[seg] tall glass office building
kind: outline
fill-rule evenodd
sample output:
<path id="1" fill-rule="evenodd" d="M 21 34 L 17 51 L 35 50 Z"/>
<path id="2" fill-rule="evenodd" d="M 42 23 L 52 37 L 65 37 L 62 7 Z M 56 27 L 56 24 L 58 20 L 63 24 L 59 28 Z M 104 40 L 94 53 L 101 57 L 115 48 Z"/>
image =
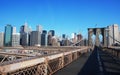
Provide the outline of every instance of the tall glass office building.
<path id="1" fill-rule="evenodd" d="M 49 33 L 53 36 L 55 36 L 55 31 L 54 30 L 50 30 Z"/>
<path id="2" fill-rule="evenodd" d="M 8 46 L 6 47 L 12 46 L 12 37 L 13 27 L 12 26 L 8 24 L 8 25 L 5 26 L 5 30 L 4 39 L 4 46 Z"/>

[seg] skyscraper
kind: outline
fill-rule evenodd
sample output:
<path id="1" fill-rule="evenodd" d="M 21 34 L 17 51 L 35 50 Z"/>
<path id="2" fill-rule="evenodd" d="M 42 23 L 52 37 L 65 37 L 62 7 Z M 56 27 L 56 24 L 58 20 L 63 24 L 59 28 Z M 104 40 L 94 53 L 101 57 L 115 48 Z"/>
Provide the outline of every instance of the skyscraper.
<path id="1" fill-rule="evenodd" d="M 16 27 L 13 27 L 13 33 L 16 33 Z"/>
<path id="2" fill-rule="evenodd" d="M 83 37 L 81 34 L 77 34 L 77 41 L 81 41 Z"/>
<path id="3" fill-rule="evenodd" d="M 12 37 L 13 27 L 12 26 L 8 24 L 8 25 L 5 26 L 5 30 L 4 41 L 4 46 L 12 46 Z"/>
<path id="4" fill-rule="evenodd" d="M 113 25 L 107 27 L 108 28 L 108 45 L 111 45 L 116 43 L 118 43 L 117 41 L 119 41 L 119 26 L 117 24 L 113 24 Z M 117 40 L 117 41 L 116 40 Z"/>
<path id="5" fill-rule="evenodd" d="M 77 34 L 76 33 L 72 33 L 71 35 L 72 39 L 72 42 L 75 43 L 77 42 Z"/>
<path id="6" fill-rule="evenodd" d="M 116 39 L 112 41 L 114 42 L 112 43 L 115 43 L 113 44 L 118 43 L 117 41 L 119 41 L 119 26 L 117 24 L 113 24 L 113 39 L 114 39 Z M 116 40 L 118 40 L 116 41 L 115 40 Z"/>
<path id="7" fill-rule="evenodd" d="M 60 46 L 60 42 L 59 44 L 57 37 L 53 36 L 51 39 L 51 42 L 52 46 Z"/>
<path id="8" fill-rule="evenodd" d="M 63 41 L 66 37 L 66 35 L 64 33 L 62 36 Z"/>
<path id="9" fill-rule="evenodd" d="M 50 46 L 52 45 L 52 35 L 49 31 L 48 33 L 47 40 L 47 45 Z"/>
<path id="10" fill-rule="evenodd" d="M 20 27 L 20 45 L 25 46 L 29 46 L 29 40 L 30 38 L 29 37 L 31 30 L 26 22 L 25 24 Z"/>
<path id="11" fill-rule="evenodd" d="M 29 27 L 27 23 L 26 23 L 20 27 L 20 33 L 24 33 L 22 32 L 27 33 L 29 32 Z"/>
<path id="12" fill-rule="evenodd" d="M 42 33 L 42 26 L 41 25 L 37 25 L 36 28 L 36 30 Z"/>
<path id="13" fill-rule="evenodd" d="M 55 31 L 54 30 L 50 30 L 49 33 L 50 34 L 53 36 L 55 36 Z"/>
<path id="14" fill-rule="evenodd" d="M 41 35 L 41 46 L 47 46 L 47 31 L 45 30 L 44 29 Z"/>
<path id="15" fill-rule="evenodd" d="M 2 32 L 0 32 L 0 47 L 3 47 L 4 45 L 4 33 Z"/>
<path id="16" fill-rule="evenodd" d="M 29 27 L 28 28 L 28 24 L 29 23 L 25 22 L 24 27 L 24 32 L 28 33 Z"/>
<path id="17" fill-rule="evenodd" d="M 12 46 L 15 47 L 20 46 L 20 34 L 18 33 L 13 33 L 12 36 Z"/>
<path id="18" fill-rule="evenodd" d="M 30 46 L 37 46 L 35 45 L 39 46 L 37 45 L 41 46 L 41 33 L 38 31 L 32 31 L 30 35 Z"/>

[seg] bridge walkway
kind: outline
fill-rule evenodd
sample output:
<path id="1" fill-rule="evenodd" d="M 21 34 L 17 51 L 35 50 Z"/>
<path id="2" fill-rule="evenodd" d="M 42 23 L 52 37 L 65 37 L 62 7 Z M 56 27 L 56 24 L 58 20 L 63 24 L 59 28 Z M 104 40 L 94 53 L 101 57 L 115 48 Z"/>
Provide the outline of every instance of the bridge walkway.
<path id="1" fill-rule="evenodd" d="M 101 49 L 95 48 L 93 52 L 92 53 L 90 52 L 84 54 L 83 53 L 79 59 L 78 57 L 78 59 L 67 66 L 53 74 L 54 75 L 120 75 L 120 63 L 119 59 L 116 59 L 111 55 L 105 52 L 100 50 Z"/>

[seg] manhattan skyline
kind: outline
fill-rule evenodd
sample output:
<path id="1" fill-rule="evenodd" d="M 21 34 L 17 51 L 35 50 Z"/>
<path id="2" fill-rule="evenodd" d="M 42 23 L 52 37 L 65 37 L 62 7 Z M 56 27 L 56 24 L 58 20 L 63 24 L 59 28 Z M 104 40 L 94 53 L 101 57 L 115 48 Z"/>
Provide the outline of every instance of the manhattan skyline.
<path id="1" fill-rule="evenodd" d="M 27 24 L 32 27 L 32 30 L 36 30 L 36 25 L 40 24 L 45 30 L 51 30 L 51 29 L 56 31 L 56 35 L 67 34 L 68 34 L 70 37 L 71 33 L 75 32 L 77 33 L 79 32 L 83 34 L 83 36 L 86 36 L 87 32 L 87 28 L 100 27 L 105 27 L 112 24 L 116 23 L 116 24 L 120 25 L 120 4 L 119 6 L 120 2 L 119 0 L 0 0 L 0 11 L 1 9 L 0 16 L 1 16 L 0 21 L 0 30 L 3 31 L 6 24 L 10 24 L 13 26 L 17 27 L 17 32 L 19 32 L 20 26 L 24 24 L 25 22 L 29 23 Z"/>

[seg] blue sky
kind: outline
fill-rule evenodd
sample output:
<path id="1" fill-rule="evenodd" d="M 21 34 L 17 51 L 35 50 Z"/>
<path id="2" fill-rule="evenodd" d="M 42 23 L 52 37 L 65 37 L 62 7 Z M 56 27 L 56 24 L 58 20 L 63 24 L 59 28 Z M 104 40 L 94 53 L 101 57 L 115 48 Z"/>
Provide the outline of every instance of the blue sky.
<path id="1" fill-rule="evenodd" d="M 4 31 L 4 27 L 6 24 L 10 24 L 17 27 L 17 31 L 18 33 L 21 25 L 23 25 L 27 20 L 28 25 L 32 27 L 33 30 L 35 30 L 37 25 L 39 24 L 43 26 L 43 29 L 48 30 L 53 29 L 55 30 L 57 35 L 65 34 L 69 35 L 74 32 L 79 33 L 77 32 L 81 32 L 86 38 L 87 32 L 87 28 L 98 27 L 105 27 L 112 24 L 117 23 L 119 26 L 120 24 L 120 0 L 0 0 L 0 29 Z M 97 27 L 96 25 L 97 23 Z"/>

